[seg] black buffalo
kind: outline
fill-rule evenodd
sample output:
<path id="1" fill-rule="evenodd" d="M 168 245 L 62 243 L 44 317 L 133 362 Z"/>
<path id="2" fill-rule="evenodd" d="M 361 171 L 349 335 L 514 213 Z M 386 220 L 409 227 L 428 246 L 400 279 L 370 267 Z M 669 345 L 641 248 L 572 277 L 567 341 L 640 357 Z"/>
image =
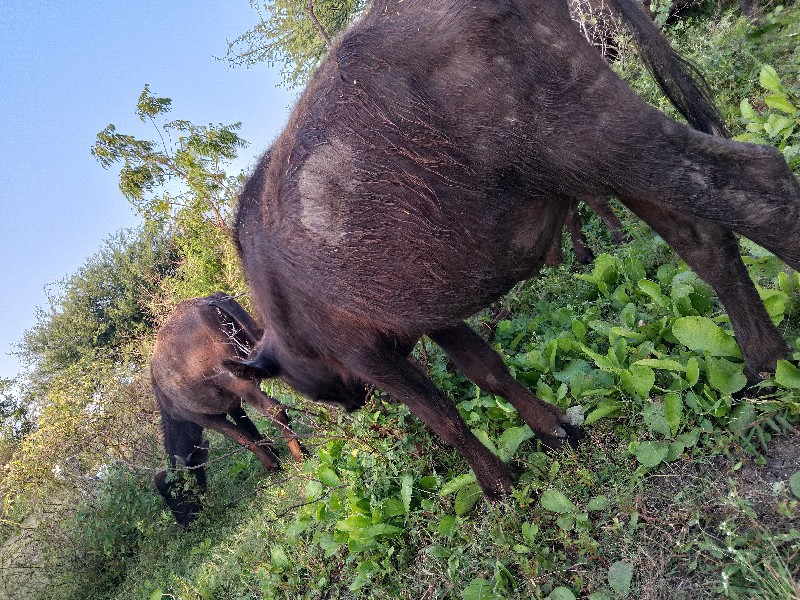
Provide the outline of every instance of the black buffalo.
<path id="1" fill-rule="evenodd" d="M 694 69 L 677 57 L 636 0 L 608 1 L 630 28 L 657 80 L 693 127 L 674 122 L 639 98 L 608 66 L 570 20 L 567 0 L 375 0 L 365 16 L 336 40 L 299 101 L 286 128 L 246 184 L 240 200 L 235 230 L 247 278 L 265 330 L 254 357 L 239 363 L 238 372 L 279 377 L 310 397 L 357 404 L 365 383 L 379 387 L 401 402 L 467 459 L 488 498 L 500 498 L 512 486 L 508 468 L 479 441 L 409 353 L 423 333 L 443 348 L 457 368 L 488 393 L 505 396 L 542 441 L 552 446 L 581 436 L 559 409 L 534 396 L 510 376 L 499 355 L 462 321 L 541 268 L 564 223 L 571 199 L 613 195 L 654 228 L 717 293 L 727 308 L 752 382 L 787 354 L 787 345 L 771 321 L 742 262 L 735 233 L 743 234 L 783 258 L 792 268 L 800 268 L 800 187 L 775 148 L 734 142 L 708 133 L 724 129 L 713 105 L 692 77 Z"/>

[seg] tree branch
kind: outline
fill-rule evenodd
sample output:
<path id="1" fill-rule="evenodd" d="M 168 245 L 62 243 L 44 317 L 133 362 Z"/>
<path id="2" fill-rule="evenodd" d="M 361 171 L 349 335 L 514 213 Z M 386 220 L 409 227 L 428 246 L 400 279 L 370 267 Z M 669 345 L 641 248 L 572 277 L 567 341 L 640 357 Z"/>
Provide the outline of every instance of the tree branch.
<path id="1" fill-rule="evenodd" d="M 324 41 L 327 47 L 330 48 L 331 46 L 331 41 L 324 28 L 318 19 L 314 11 L 313 0 L 308 0 L 306 11 L 309 16 L 316 27 L 319 34 Z"/>

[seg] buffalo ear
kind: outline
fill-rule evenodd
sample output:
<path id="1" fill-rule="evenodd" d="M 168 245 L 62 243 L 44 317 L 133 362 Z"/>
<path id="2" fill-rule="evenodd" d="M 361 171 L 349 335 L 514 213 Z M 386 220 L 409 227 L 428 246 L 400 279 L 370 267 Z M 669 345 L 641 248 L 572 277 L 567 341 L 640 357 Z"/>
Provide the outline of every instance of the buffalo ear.
<path id="1" fill-rule="evenodd" d="M 228 359 L 223 360 L 223 366 L 236 376 L 243 379 L 263 379 L 277 376 L 280 371 L 278 364 L 268 357 L 263 356 L 259 356 L 254 359 L 248 360 Z"/>

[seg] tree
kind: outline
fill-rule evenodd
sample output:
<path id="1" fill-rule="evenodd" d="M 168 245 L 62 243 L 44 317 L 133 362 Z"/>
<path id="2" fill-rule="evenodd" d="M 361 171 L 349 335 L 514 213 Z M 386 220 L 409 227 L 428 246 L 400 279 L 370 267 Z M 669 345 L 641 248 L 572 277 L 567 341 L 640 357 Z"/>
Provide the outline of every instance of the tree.
<path id="1" fill-rule="evenodd" d="M 118 133 L 113 123 L 98 134 L 92 153 L 105 169 L 121 163 L 119 180 L 122 193 L 144 217 L 146 223 L 153 223 L 167 230 L 179 256 L 178 270 L 165 289 L 167 304 L 172 305 L 185 298 L 207 294 L 217 289 L 237 290 L 243 288 L 243 280 L 234 248 L 228 237 L 228 225 L 242 180 L 242 174 L 230 174 L 230 163 L 247 143 L 237 133 L 241 123 L 198 126 L 186 120 L 167 120 L 166 116 L 171 108 L 171 99 L 154 96 L 146 85 L 137 102 L 136 113 L 142 122 L 150 122 L 158 136 L 158 142 Z"/>
<path id="2" fill-rule="evenodd" d="M 106 241 L 102 249 L 88 260 L 76 273 L 56 284 L 48 293 L 49 308 L 37 310 L 37 324 L 25 332 L 18 355 L 30 366 L 36 367 L 31 380 L 43 386 L 56 374 L 82 361 L 100 355 L 112 362 L 124 362 L 126 349 L 131 342 L 155 328 L 156 320 L 152 304 L 164 279 L 174 274 L 176 257 L 165 234 L 152 227 L 137 231 L 120 233 Z"/>
<path id="3" fill-rule="evenodd" d="M 250 67 L 263 62 L 271 66 L 280 65 L 284 85 L 294 87 L 304 84 L 327 51 L 326 41 L 319 31 L 320 25 L 329 38 L 333 38 L 363 11 L 368 4 L 367 0 L 313 0 L 313 4 L 307 0 L 251 0 L 251 5 L 259 14 L 260 22 L 254 27 L 229 43 L 226 59 L 233 65 Z"/>

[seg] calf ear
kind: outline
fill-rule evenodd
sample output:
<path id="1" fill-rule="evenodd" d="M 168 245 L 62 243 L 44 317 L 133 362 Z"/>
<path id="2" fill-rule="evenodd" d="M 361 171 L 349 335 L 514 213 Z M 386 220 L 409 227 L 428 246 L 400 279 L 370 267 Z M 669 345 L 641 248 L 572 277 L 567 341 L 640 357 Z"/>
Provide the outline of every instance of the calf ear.
<path id="1" fill-rule="evenodd" d="M 277 376 L 280 372 L 279 365 L 270 358 L 262 356 L 259 356 L 254 359 L 249 360 L 227 359 L 223 360 L 223 366 L 236 376 L 245 379 L 263 379 Z"/>

